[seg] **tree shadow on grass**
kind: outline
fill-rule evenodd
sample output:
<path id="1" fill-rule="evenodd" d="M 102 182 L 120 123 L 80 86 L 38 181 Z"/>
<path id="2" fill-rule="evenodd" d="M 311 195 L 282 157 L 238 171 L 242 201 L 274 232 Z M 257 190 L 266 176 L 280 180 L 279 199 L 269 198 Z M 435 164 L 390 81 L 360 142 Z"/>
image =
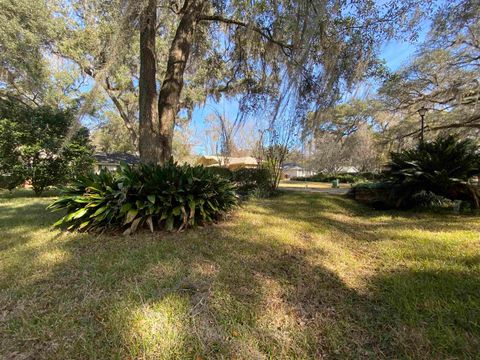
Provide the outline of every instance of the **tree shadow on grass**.
<path id="1" fill-rule="evenodd" d="M 259 237 L 258 231 L 247 223 L 239 222 L 190 231 L 183 234 L 141 234 L 134 237 L 104 236 L 98 238 L 75 234 L 65 234 L 50 241 L 19 251 L 17 261 L 10 262 L 3 270 L 9 278 L 4 284 L 14 284 L 2 289 L 5 302 L 3 328 L 9 335 L 1 344 L 8 357 L 16 351 L 33 358 L 92 357 L 105 358 L 116 354 L 120 357 L 178 358 L 199 355 L 210 357 L 236 356 L 240 358 L 314 356 L 340 348 L 339 344 L 326 335 L 324 340 L 316 329 L 319 322 L 335 315 L 340 302 L 355 302 L 358 297 L 332 272 L 320 266 L 313 266 L 308 262 L 309 250 L 279 243 L 275 237 Z M 60 252 L 66 255 L 49 263 L 35 263 L 37 258 L 49 252 Z M 21 264 L 30 263 L 22 275 Z M 325 256 L 317 251 L 314 256 Z"/>
<path id="2" fill-rule="evenodd" d="M 329 219 L 323 214 L 333 210 L 368 218 L 363 209 L 350 208 L 343 200 L 287 196 L 271 200 L 255 201 L 245 207 L 246 212 L 223 224 L 176 234 L 157 233 L 153 235 L 142 233 L 131 237 L 70 234 L 53 235 L 45 241 L 38 242 L 35 232 L 26 237 L 13 258 L 2 269 L 7 279 L 1 289 L 2 300 L 0 331 L 8 335 L 0 340 L 0 346 L 7 358 L 16 352 L 31 358 L 195 358 L 303 358 L 399 358 L 412 354 L 412 346 L 419 348 L 417 355 L 430 355 L 429 339 L 417 322 L 409 320 L 406 305 L 416 302 L 396 289 L 395 296 L 406 301 L 404 306 L 393 305 L 389 296 L 396 273 L 376 276 L 371 293 L 367 295 L 349 287 L 338 275 L 322 264 L 328 255 L 323 249 L 310 245 L 310 238 L 285 227 L 283 232 L 293 231 L 294 242 L 282 236 L 282 231 L 271 232 L 271 221 L 292 218 L 319 231 L 333 227 L 334 223 L 316 224 Z M 416 287 L 419 275 L 411 274 L 411 278 L 403 282 L 413 297 L 427 297 L 424 301 L 435 301 L 434 292 L 423 294 L 421 287 Z M 420 343 L 410 343 L 408 336 L 397 340 L 398 335 L 419 331 Z M 33 218 L 39 209 L 23 207 L 25 213 Z M 453 292 L 450 301 L 457 301 L 461 294 Z M 472 291 L 478 288 L 477 280 L 472 278 Z M 439 277 L 436 284 L 440 287 L 443 280 Z M 43 221 L 38 227 L 46 230 Z"/>

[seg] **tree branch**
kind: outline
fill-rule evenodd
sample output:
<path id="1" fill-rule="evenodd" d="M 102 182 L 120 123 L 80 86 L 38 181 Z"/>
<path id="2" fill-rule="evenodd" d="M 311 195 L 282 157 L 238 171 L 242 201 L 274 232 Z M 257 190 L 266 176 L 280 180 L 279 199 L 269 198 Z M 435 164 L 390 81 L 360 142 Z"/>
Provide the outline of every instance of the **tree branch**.
<path id="1" fill-rule="evenodd" d="M 268 33 L 266 29 L 263 29 L 255 25 L 249 24 L 239 20 L 227 18 L 217 15 L 200 15 L 198 18 L 199 21 L 205 21 L 220 22 L 231 25 L 235 25 L 239 26 L 244 27 L 257 33 L 272 43 L 278 45 L 283 49 L 287 49 L 291 50 L 293 49 L 293 45 L 285 43 L 273 37 Z"/>
<path id="2" fill-rule="evenodd" d="M 442 125 L 431 127 L 427 125 L 424 129 L 425 132 L 432 131 L 447 129 L 454 128 L 469 128 L 480 129 L 480 123 L 477 122 L 480 121 L 480 114 L 475 114 L 470 117 L 467 121 L 459 123 L 454 123 Z M 407 134 L 397 137 L 396 140 L 400 140 L 417 134 L 421 132 L 421 129 L 419 129 Z"/>
<path id="3" fill-rule="evenodd" d="M 138 135 L 132 123 L 132 118 L 128 115 L 132 115 L 126 112 L 121 103 L 117 97 L 113 92 L 108 77 L 105 80 L 105 90 L 116 107 L 118 111 L 120 116 L 124 122 L 125 125 L 130 134 L 130 136 L 134 146 L 136 147 L 138 143 Z"/>

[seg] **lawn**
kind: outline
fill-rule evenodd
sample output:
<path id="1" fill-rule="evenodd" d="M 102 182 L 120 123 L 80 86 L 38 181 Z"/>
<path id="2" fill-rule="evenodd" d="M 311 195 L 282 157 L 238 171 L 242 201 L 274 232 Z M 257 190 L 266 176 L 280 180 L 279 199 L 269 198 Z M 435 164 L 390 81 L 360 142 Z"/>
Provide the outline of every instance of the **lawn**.
<path id="1" fill-rule="evenodd" d="M 282 180 L 279 185 L 280 188 L 300 188 L 323 189 L 331 189 L 332 187 L 332 183 L 322 182 L 299 181 L 286 180 Z M 338 185 L 340 188 L 344 188 L 348 189 L 351 188 L 351 184 L 346 184 L 342 183 Z"/>
<path id="2" fill-rule="evenodd" d="M 180 359 L 235 358 L 239 359 L 344 358 L 364 359 L 380 358 L 451 359 L 480 357 L 480 218 L 445 214 L 382 212 L 371 210 L 344 197 L 315 194 L 290 193 L 271 199 L 250 201 L 221 224 L 182 233 L 144 233 L 130 237 L 63 233 L 49 227 L 60 216 L 44 210 L 53 197 L 33 198 L 29 192 L 17 192 L 13 195 L 0 193 L 0 358 L 97 359 L 117 358 Z"/>

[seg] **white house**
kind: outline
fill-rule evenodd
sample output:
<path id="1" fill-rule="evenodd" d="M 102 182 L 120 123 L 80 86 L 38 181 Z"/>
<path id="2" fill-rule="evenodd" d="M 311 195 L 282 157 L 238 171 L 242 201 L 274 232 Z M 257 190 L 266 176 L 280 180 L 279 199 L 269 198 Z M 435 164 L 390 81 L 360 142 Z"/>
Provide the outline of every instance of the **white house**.
<path id="1" fill-rule="evenodd" d="M 340 166 L 338 167 L 337 167 L 334 173 L 339 174 L 355 174 L 361 172 L 354 166 Z M 334 169 L 324 169 L 320 171 L 320 173 L 327 174 L 332 174 L 332 170 Z"/>
<path id="2" fill-rule="evenodd" d="M 315 172 L 311 170 L 308 170 L 294 163 L 287 163 L 283 165 L 282 172 L 283 177 L 289 179 L 287 178 L 300 177 L 307 177 L 315 175 Z"/>

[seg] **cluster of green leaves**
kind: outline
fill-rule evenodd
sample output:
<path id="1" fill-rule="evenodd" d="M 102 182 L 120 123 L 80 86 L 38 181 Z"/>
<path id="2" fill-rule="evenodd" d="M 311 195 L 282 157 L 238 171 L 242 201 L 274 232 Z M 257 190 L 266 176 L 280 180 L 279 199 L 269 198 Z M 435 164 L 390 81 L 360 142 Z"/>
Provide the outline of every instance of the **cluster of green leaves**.
<path id="1" fill-rule="evenodd" d="M 268 169 L 264 168 L 250 169 L 252 168 L 240 168 L 234 172 L 233 179 L 237 185 L 239 190 L 238 190 L 240 194 L 254 194 L 258 196 L 263 197 L 270 195 L 271 191 L 271 180 L 272 174 Z"/>
<path id="2" fill-rule="evenodd" d="M 271 174 L 268 169 L 262 168 L 241 168 L 233 171 L 224 167 L 211 167 L 211 171 L 235 183 L 238 195 L 245 196 L 255 195 L 259 197 L 265 197 L 271 194 Z"/>
<path id="3" fill-rule="evenodd" d="M 155 228 L 163 228 L 169 231 L 176 229 L 180 231 L 188 227 L 216 220 L 237 205 L 237 198 L 234 185 L 228 180 L 215 174 L 209 169 L 202 166 L 179 165 L 171 161 L 163 166 L 142 164 L 134 167 L 123 162 L 117 172 L 101 170 L 99 174 L 92 174 L 78 178 L 74 184 L 65 190 L 65 194 L 48 207 L 53 210 L 66 209 L 68 213 L 58 221 L 54 226 L 67 226 L 69 230 L 88 231 L 110 229 L 121 229 L 126 234 L 131 234 L 143 226 L 147 226 L 153 232 Z"/>
<path id="4" fill-rule="evenodd" d="M 469 200 L 474 207 L 478 208 L 480 191 L 477 186 L 471 183 L 472 178 L 480 175 L 480 147 L 471 139 L 459 140 L 452 136 L 438 138 L 432 142 L 426 143 L 414 149 L 391 154 L 390 168 L 386 175 L 395 183 L 399 207 L 413 205 L 416 195 L 423 191 L 432 193 L 453 200 Z"/>
<path id="5" fill-rule="evenodd" d="M 232 181 L 233 179 L 233 173 L 235 172 L 226 167 L 220 166 L 212 166 L 214 167 L 209 167 L 210 171 L 219 176 L 227 179 Z"/>
<path id="6" fill-rule="evenodd" d="M 46 187 L 69 181 L 77 175 L 90 171 L 93 164 L 93 149 L 89 144 L 89 134 L 87 129 L 76 125 L 72 112 L 45 107 L 32 108 L 12 99 L 0 100 L 0 187 L 6 188 L 10 190 L 27 181 L 31 183 L 35 192 L 40 194 Z"/>

